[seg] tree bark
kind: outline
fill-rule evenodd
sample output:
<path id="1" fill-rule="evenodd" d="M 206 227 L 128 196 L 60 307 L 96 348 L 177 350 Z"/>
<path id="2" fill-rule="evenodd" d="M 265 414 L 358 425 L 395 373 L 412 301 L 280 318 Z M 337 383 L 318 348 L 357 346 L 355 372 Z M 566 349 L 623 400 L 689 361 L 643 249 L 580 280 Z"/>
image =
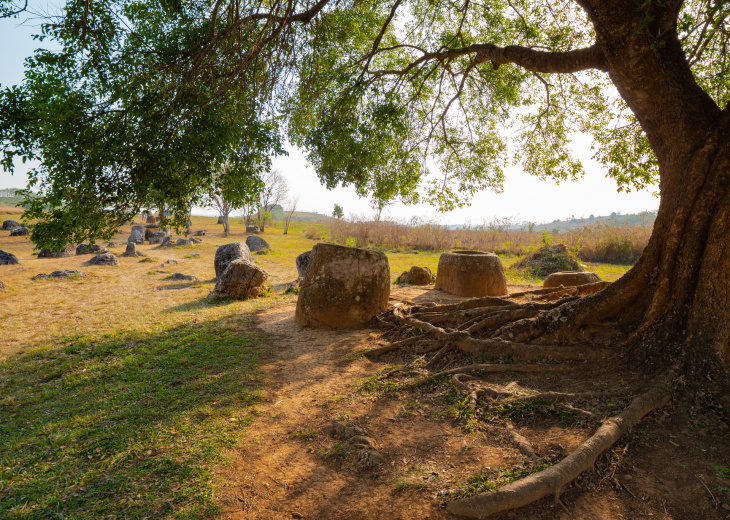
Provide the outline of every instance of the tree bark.
<path id="1" fill-rule="evenodd" d="M 730 259 L 728 248 L 730 228 L 730 110 L 722 111 L 694 80 L 676 33 L 676 20 L 668 24 L 666 10 L 672 7 L 650 2 L 648 9 L 640 9 L 641 1 L 615 1 L 584 0 L 580 3 L 587 11 L 595 27 L 597 44 L 603 52 L 609 76 L 642 125 L 659 161 L 661 202 L 651 239 L 641 258 L 625 276 L 600 293 L 567 305 L 562 314 L 568 317 L 568 327 L 546 325 L 533 330 L 552 329 L 545 340 L 580 338 L 582 330 L 593 322 L 616 321 L 629 335 L 630 356 L 652 361 L 671 358 L 667 349 L 682 351 L 697 360 L 720 362 L 726 369 L 730 367 Z M 640 22 L 648 16 L 655 17 L 646 30 L 640 30 Z M 652 36 L 661 28 L 661 42 Z"/>

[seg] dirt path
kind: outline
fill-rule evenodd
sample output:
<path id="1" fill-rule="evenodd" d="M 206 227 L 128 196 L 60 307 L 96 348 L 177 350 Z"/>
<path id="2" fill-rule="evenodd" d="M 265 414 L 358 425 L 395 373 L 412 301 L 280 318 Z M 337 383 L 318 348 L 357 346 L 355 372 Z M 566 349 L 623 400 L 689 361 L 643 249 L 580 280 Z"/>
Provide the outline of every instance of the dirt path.
<path id="1" fill-rule="evenodd" d="M 294 302 L 266 310 L 258 315 L 258 328 L 271 340 L 273 360 L 263 368 L 266 386 L 261 415 L 232 457 L 232 464 L 218 477 L 223 489 L 219 497 L 224 519 L 289 519 L 293 518 L 345 520 L 385 519 L 390 520 L 455 518 L 439 507 L 443 499 L 438 490 L 454 490 L 479 471 L 496 472 L 501 467 L 518 465 L 523 458 L 507 439 L 491 434 L 467 431 L 444 415 L 444 405 L 417 394 L 410 400 L 401 400 L 354 391 L 358 381 L 386 368 L 386 362 L 373 362 L 357 353 L 373 346 L 381 330 L 326 330 L 302 328 L 294 322 Z M 728 453 L 725 446 L 711 454 L 696 441 L 696 435 L 677 436 L 657 417 L 643 427 L 651 442 L 646 441 L 640 456 L 622 463 L 623 469 L 613 468 L 610 479 L 591 475 L 563 495 L 569 509 L 546 499 L 523 509 L 494 516 L 495 520 L 508 519 L 597 519 L 606 520 L 649 517 L 654 519 L 725 518 L 727 511 L 710 502 L 698 478 L 690 478 L 690 472 L 671 470 L 691 463 L 693 471 L 712 485 L 712 469 L 719 453 Z M 331 435 L 332 420 L 344 420 L 362 428 L 377 441 L 383 464 L 374 468 L 361 467 L 346 446 Z M 577 432 L 557 426 L 534 424 L 529 431 L 535 445 L 546 452 L 553 446 L 565 456 L 590 435 L 589 429 Z M 394 290 L 394 299 L 450 301 L 454 299 L 441 292 L 411 288 Z M 633 494 L 614 488 L 618 478 Z M 653 474 L 658 461 L 663 470 Z"/>
<path id="2" fill-rule="evenodd" d="M 444 420 L 433 420 L 428 409 L 414 404 L 413 409 L 404 409 L 403 404 L 387 399 L 374 400 L 366 396 L 352 396 L 353 382 L 371 375 L 383 366 L 353 354 L 373 341 L 378 332 L 370 330 L 330 330 L 302 329 L 293 321 L 294 303 L 266 310 L 258 316 L 261 332 L 274 339 L 276 361 L 268 366 L 266 400 L 263 413 L 225 478 L 227 482 L 221 499 L 228 519 L 324 518 L 331 519 L 431 519 L 450 518 L 437 508 L 439 497 L 425 496 L 417 482 L 411 483 L 411 473 L 427 473 L 444 484 L 472 473 L 481 465 L 498 465 L 504 460 L 501 450 L 482 446 L 483 442 Z M 365 429 L 378 443 L 378 449 L 384 458 L 383 466 L 373 469 L 360 468 L 347 457 L 325 456 L 337 444 L 329 432 L 333 419 L 343 418 Z M 410 298 L 423 292 L 395 294 L 399 298 Z"/>

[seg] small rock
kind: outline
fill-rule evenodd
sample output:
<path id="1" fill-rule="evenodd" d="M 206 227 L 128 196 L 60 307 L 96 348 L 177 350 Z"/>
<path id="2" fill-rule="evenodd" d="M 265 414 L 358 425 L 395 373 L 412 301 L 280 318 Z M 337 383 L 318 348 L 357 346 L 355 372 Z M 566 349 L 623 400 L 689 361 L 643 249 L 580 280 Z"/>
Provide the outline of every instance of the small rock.
<path id="1" fill-rule="evenodd" d="M 96 244 L 90 246 L 83 243 L 76 247 L 76 255 L 93 254 L 101 254 L 109 252 L 108 248 L 104 248 Z"/>
<path id="2" fill-rule="evenodd" d="M 10 231 L 10 236 L 26 236 L 30 234 L 30 232 L 28 228 L 23 226 L 15 228 Z"/>
<path id="3" fill-rule="evenodd" d="M 41 249 L 38 255 L 38 258 L 61 258 L 75 256 L 76 248 L 70 244 L 61 250 L 57 251 L 53 251 L 49 249 L 45 248 Z"/>
<path id="4" fill-rule="evenodd" d="M 195 237 L 193 237 L 189 240 L 192 241 L 194 243 L 202 243 L 203 241 L 202 239 Z"/>
<path id="5" fill-rule="evenodd" d="M 196 253 L 194 254 L 193 254 L 188 255 L 192 258 L 199 258 L 200 256 L 201 255 Z"/>
<path id="6" fill-rule="evenodd" d="M 245 299 L 259 297 L 264 292 L 266 280 L 268 279 L 268 273 L 261 268 L 246 260 L 239 259 L 231 261 L 225 270 L 220 276 L 216 285 L 209 297 L 227 297 L 237 299 Z"/>
<path id="7" fill-rule="evenodd" d="M 205 236 L 207 231 L 205 230 L 199 230 L 194 233 L 194 236 Z"/>
<path id="8" fill-rule="evenodd" d="M 117 257 L 112 254 L 108 253 L 104 253 L 93 257 L 89 261 L 89 265 L 104 266 L 114 266 L 119 264 Z"/>
<path id="9" fill-rule="evenodd" d="M 162 264 L 163 267 L 167 265 L 171 265 L 175 264 L 175 265 L 179 263 L 175 260 L 173 259 L 169 259 Z"/>
<path id="10" fill-rule="evenodd" d="M 83 276 L 82 271 L 72 270 L 58 270 L 48 274 L 39 274 L 33 277 L 33 280 L 45 279 L 56 278 L 64 278 L 79 277 Z"/>
<path id="11" fill-rule="evenodd" d="M 5 220 L 2 225 L 2 229 L 5 230 L 10 230 L 21 226 L 21 225 L 18 221 L 12 220 Z"/>
<path id="12" fill-rule="evenodd" d="M 258 236 L 253 235 L 247 237 L 245 242 L 251 252 L 255 252 L 266 249 L 271 249 L 269 244 L 262 238 Z"/>
<path id="13" fill-rule="evenodd" d="M 295 261 L 298 272 L 298 277 L 303 278 L 305 277 L 309 269 L 311 261 L 311 256 L 312 250 L 303 253 L 297 256 Z"/>
<path id="14" fill-rule="evenodd" d="M 721 507 L 726 510 L 730 510 L 730 504 L 726 503 L 723 503 Z"/>
<path id="15" fill-rule="evenodd" d="M 182 273 L 175 273 L 168 277 L 169 280 L 180 281 L 194 281 L 198 280 L 198 278 L 194 276 L 190 275 L 186 275 Z"/>
<path id="16" fill-rule="evenodd" d="M 0 250 L 0 265 L 15 265 L 19 263 L 17 257 L 13 254 L 4 250 Z"/>

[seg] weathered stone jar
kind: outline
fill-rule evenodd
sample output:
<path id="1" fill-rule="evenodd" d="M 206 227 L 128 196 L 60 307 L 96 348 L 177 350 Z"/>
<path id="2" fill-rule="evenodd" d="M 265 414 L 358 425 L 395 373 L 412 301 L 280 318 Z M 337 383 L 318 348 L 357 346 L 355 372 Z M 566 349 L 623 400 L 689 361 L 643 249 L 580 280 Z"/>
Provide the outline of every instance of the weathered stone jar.
<path id="1" fill-rule="evenodd" d="M 440 256 L 435 288 L 459 296 L 467 297 L 500 296 L 508 294 L 507 286 L 503 267 L 500 259 L 496 254 L 486 252 L 466 250 L 458 250 L 444 253 Z"/>
<path id="2" fill-rule="evenodd" d="M 390 271 L 387 256 L 381 252 L 330 244 L 317 244 L 312 248 L 310 266 L 302 282 L 297 303 L 295 318 L 299 324 L 316 327 L 346 328 L 360 326 L 387 307 L 390 291 Z"/>

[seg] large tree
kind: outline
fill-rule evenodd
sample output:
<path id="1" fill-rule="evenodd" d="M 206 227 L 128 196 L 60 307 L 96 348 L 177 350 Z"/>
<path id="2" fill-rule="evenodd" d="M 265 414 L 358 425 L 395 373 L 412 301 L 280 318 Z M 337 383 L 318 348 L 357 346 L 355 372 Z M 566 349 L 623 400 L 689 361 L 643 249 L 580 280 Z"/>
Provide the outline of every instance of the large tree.
<path id="1" fill-rule="evenodd" d="M 571 299 L 551 308 L 519 308 L 484 340 L 420 323 L 410 315 L 396 313 L 399 319 L 417 325 L 460 348 L 527 356 L 546 351 L 566 358 L 591 354 L 590 347 L 545 347 L 557 343 L 590 343 L 611 330 L 615 352 L 648 370 L 669 370 L 657 385 L 638 397 L 618 420 L 604 424 L 592 444 L 554 468 L 493 493 L 452 503 L 453 511 L 477 516 L 519 505 L 558 490 L 645 413 L 665 402 L 672 377 L 714 372 L 725 378 L 730 364 L 730 257 L 726 252 L 730 222 L 730 78 L 727 61 L 729 7 L 726 2 L 706 0 L 547 0 L 237 1 L 154 2 L 70 0 L 63 16 L 44 30 L 63 44 L 61 53 L 41 52 L 30 62 L 25 85 L 3 92 L 0 109 L 6 166 L 14 155 L 42 158 L 44 167 L 32 180 L 45 190 L 31 214 L 50 226 L 64 217 L 64 210 L 78 197 L 96 210 L 79 217 L 76 228 L 97 232 L 103 207 L 119 205 L 137 182 L 141 191 L 173 185 L 181 190 L 164 192 L 170 203 L 198 179 L 200 162 L 220 161 L 233 142 L 283 121 L 290 140 L 304 149 L 323 183 L 353 185 L 362 194 L 375 193 L 383 199 L 426 200 L 446 210 L 467 202 L 473 193 L 484 188 L 500 189 L 507 157 L 514 155 L 529 173 L 561 180 L 579 178 L 584 170 L 569 148 L 571 134 L 580 131 L 593 135 L 597 157 L 622 189 L 635 189 L 658 182 L 661 200 L 652 238 L 638 263 L 620 280 L 594 295 Z M 158 163 L 163 165 L 160 184 L 147 171 Z M 99 203 L 84 196 L 103 193 Z"/>

